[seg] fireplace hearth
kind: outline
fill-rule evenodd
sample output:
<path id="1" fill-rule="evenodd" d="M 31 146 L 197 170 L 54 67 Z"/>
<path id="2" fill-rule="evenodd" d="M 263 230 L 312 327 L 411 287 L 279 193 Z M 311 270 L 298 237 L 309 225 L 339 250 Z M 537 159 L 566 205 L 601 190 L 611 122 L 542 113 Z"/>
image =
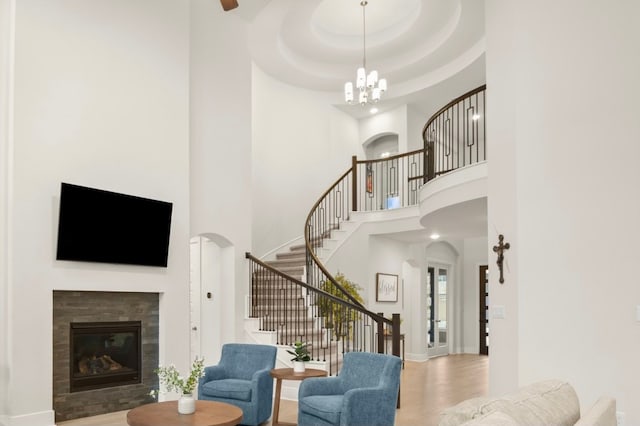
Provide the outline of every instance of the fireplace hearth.
<path id="1" fill-rule="evenodd" d="M 140 337 L 141 323 L 137 321 L 122 321 L 120 322 L 87 322 L 70 324 L 70 392 L 76 392 L 86 390 L 137 383 L 140 383 L 141 355 L 141 342 Z"/>

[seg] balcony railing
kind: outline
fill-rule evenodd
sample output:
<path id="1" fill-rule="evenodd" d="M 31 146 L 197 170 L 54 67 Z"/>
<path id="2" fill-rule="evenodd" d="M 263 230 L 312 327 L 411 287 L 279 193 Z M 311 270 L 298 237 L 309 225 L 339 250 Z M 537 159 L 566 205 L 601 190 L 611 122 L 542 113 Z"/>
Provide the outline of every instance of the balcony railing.
<path id="1" fill-rule="evenodd" d="M 422 131 L 427 169 L 425 171 L 425 182 L 441 175 L 462 167 L 486 160 L 486 85 L 483 85 L 455 99 L 441 109 L 429 119 Z"/>

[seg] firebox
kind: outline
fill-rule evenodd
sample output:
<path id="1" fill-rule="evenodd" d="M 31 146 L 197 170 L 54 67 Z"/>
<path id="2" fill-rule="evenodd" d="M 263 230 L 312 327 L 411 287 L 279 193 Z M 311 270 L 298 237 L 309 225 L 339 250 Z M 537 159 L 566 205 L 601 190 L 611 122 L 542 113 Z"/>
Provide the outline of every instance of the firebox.
<path id="1" fill-rule="evenodd" d="M 70 324 L 70 392 L 75 392 L 93 389 L 132 384 L 141 382 L 141 321 L 123 321 L 121 322 L 87 322 Z"/>

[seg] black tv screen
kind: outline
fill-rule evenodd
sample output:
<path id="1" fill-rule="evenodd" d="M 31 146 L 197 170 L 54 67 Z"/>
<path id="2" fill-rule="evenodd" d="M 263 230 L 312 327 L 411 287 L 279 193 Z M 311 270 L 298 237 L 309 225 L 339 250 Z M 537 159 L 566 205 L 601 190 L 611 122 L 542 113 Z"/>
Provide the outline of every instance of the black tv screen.
<path id="1" fill-rule="evenodd" d="M 156 266 L 167 267 L 172 207 L 172 203 L 65 183 L 61 183 L 61 189 L 56 260 L 66 260 Z"/>

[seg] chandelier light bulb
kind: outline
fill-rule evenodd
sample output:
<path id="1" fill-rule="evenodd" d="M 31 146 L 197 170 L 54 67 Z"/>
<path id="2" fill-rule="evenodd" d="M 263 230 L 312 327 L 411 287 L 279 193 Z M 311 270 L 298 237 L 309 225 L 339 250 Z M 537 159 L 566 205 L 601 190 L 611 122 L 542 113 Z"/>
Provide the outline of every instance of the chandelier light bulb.
<path id="1" fill-rule="evenodd" d="M 381 92 L 379 88 L 378 89 L 377 87 L 372 89 L 372 99 L 374 102 L 378 102 L 379 101 L 381 96 Z"/>
<path id="2" fill-rule="evenodd" d="M 363 90 L 359 92 L 359 102 L 361 106 L 363 106 L 367 103 L 368 97 L 367 91 Z"/>
<path id="3" fill-rule="evenodd" d="M 382 93 L 386 92 L 387 88 L 387 81 L 385 78 L 381 78 L 378 82 L 378 88 L 379 88 L 381 93 Z"/>
<path id="4" fill-rule="evenodd" d="M 364 67 L 361 67 L 357 69 L 356 85 L 357 88 L 362 89 L 365 87 L 366 77 L 366 72 Z"/>
<path id="5" fill-rule="evenodd" d="M 345 101 L 350 104 L 352 104 L 354 99 L 353 92 L 353 84 L 352 82 L 348 82 L 346 83 L 345 84 L 344 90 L 345 96 Z"/>
<path id="6" fill-rule="evenodd" d="M 371 71 L 367 77 L 367 87 L 369 88 L 373 88 L 377 82 L 378 80 L 378 75 L 377 71 L 373 70 L 374 71 Z"/>

